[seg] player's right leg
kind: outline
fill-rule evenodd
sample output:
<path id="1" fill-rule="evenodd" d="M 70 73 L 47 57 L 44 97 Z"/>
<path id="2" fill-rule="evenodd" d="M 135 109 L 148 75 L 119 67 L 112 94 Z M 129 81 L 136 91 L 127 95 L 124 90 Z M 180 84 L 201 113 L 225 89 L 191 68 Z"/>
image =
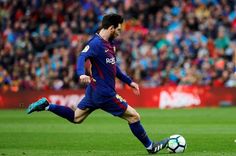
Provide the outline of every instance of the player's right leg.
<path id="1" fill-rule="evenodd" d="M 45 110 L 45 109 L 49 104 L 49 103 L 46 98 L 42 98 L 37 101 L 29 105 L 29 106 L 26 111 L 27 111 L 27 114 L 31 114 L 33 112 L 37 111 L 41 111 Z"/>
<path id="2" fill-rule="evenodd" d="M 46 110 L 52 112 L 57 115 L 66 119 L 73 123 L 83 123 L 81 122 L 85 120 L 84 119 L 94 110 L 87 108 L 83 109 L 77 108 L 75 111 L 68 107 L 64 106 L 62 106 L 54 104 L 49 104 L 48 100 L 46 98 L 42 98 L 35 102 L 30 105 L 29 106 L 27 110 L 27 114 L 31 114 L 33 112 L 38 111 L 42 111 Z M 85 98 L 79 103 L 85 103 L 87 102 Z"/>
<path id="3" fill-rule="evenodd" d="M 121 117 L 122 118 L 128 121 L 129 125 L 130 128 L 132 132 L 143 144 L 146 148 L 149 154 L 154 154 L 165 148 L 167 144 L 169 139 L 168 138 L 161 141 L 156 142 L 152 142 L 149 138 L 147 134 L 140 121 L 140 116 L 135 109 L 128 105 L 126 110 L 124 113 Z"/>

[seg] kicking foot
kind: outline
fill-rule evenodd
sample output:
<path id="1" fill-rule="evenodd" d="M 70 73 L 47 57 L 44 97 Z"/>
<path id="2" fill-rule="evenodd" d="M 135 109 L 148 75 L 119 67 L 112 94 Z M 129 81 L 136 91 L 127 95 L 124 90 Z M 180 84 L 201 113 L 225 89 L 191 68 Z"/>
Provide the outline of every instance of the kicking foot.
<path id="1" fill-rule="evenodd" d="M 148 150 L 147 150 L 149 154 L 154 154 L 165 148 L 167 146 L 169 139 L 168 137 L 167 139 L 165 139 L 161 141 L 157 142 L 153 142 L 152 145 L 152 149 Z"/>
<path id="2" fill-rule="evenodd" d="M 35 111 L 41 111 L 45 110 L 45 106 L 46 108 L 49 104 L 49 103 L 46 98 L 43 98 L 39 99 L 39 100 L 35 102 L 30 105 L 29 106 L 27 109 L 27 114 L 29 114 Z"/>

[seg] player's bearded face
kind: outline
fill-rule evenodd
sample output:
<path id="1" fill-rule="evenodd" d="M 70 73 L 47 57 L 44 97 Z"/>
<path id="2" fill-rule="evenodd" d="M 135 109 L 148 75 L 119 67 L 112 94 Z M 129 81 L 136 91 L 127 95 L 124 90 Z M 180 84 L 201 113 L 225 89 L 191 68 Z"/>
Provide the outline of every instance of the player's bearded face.
<path id="1" fill-rule="evenodd" d="M 112 40 L 116 38 L 116 37 L 120 35 L 121 31 L 121 24 L 119 24 L 118 27 L 112 29 L 111 32 L 110 39 Z"/>

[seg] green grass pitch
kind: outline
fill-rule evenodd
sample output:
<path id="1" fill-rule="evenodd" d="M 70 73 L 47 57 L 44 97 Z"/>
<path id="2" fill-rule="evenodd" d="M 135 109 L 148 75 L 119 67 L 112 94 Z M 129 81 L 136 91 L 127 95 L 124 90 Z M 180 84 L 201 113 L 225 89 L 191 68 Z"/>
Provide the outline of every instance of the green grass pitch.
<path id="1" fill-rule="evenodd" d="M 118 118 L 115 118 L 108 114 L 99 110 L 94 112 L 86 119 L 84 123 L 80 125 L 72 124 L 61 118 L 60 118 L 49 112 L 34 113 L 27 116 L 24 110 L 0 110 L 0 156 L 108 156 L 112 155 L 129 156 L 148 155 L 144 148 L 132 134 L 126 122 Z M 142 123 L 151 139 L 158 140 L 174 134 L 180 134 L 185 137 L 188 145 L 187 150 L 181 154 L 168 154 L 167 150 L 162 151 L 157 155 L 169 156 L 179 155 L 188 156 L 236 156 L 236 107 L 229 108 L 183 109 L 168 110 L 148 109 L 137 109 L 141 116 Z"/>

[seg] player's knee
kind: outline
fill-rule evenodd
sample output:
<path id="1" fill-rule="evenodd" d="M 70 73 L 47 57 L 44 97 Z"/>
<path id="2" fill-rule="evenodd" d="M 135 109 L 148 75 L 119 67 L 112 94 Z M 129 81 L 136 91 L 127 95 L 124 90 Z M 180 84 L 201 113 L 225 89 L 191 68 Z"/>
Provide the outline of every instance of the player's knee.
<path id="1" fill-rule="evenodd" d="M 140 116 L 139 113 L 136 112 L 132 114 L 132 117 L 131 117 L 129 122 L 132 123 L 138 122 L 140 120 Z"/>
<path id="2" fill-rule="evenodd" d="M 136 122 L 141 120 L 139 119 L 141 118 L 139 114 L 139 113 L 136 112 L 135 119 Z"/>

